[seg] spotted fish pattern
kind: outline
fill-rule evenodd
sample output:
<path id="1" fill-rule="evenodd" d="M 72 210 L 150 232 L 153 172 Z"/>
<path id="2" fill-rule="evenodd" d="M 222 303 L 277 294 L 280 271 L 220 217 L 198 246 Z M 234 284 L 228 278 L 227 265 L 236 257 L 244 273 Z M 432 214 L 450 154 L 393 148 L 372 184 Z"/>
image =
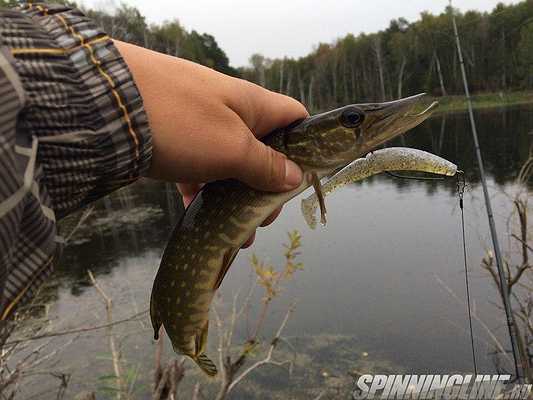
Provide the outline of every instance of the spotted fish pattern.
<path id="1" fill-rule="evenodd" d="M 205 355 L 209 328 L 209 309 L 215 293 L 220 286 L 239 249 L 261 223 L 277 208 L 307 188 L 315 181 L 315 190 L 320 190 L 319 179 L 346 165 L 390 139 L 419 124 L 431 114 L 432 107 L 419 114 L 412 114 L 412 108 L 419 103 L 421 95 L 387 103 L 350 105 L 329 112 L 313 116 L 272 133 L 263 141 L 299 164 L 304 173 L 304 179 L 299 187 L 287 193 L 268 193 L 253 189 L 239 181 L 230 179 L 209 183 L 199 192 L 175 227 L 163 255 L 152 289 L 150 311 L 155 339 L 158 339 L 161 326 L 165 329 L 176 352 L 189 356 L 209 377 L 217 374 L 216 365 Z"/>

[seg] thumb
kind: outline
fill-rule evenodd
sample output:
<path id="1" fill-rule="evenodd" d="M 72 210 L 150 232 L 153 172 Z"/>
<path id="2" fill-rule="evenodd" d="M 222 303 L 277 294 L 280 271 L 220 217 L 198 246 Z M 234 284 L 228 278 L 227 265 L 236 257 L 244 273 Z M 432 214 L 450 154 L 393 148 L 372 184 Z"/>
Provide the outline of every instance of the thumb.
<path id="1" fill-rule="evenodd" d="M 284 155 L 254 138 L 249 141 L 248 150 L 245 157 L 246 159 L 239 171 L 237 178 L 252 187 L 260 190 L 277 192 L 286 191 L 296 188 L 301 182 L 303 175 L 299 166 Z"/>

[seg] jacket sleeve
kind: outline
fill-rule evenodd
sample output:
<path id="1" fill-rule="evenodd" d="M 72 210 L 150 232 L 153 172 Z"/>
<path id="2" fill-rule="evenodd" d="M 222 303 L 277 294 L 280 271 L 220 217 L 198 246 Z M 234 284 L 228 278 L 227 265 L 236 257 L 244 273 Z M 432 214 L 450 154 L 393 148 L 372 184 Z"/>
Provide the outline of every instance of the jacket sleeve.
<path id="1" fill-rule="evenodd" d="M 151 158 L 151 137 L 147 119 L 139 92 L 127 67 L 111 39 L 78 10 L 64 6 L 30 3 L 13 10 L 0 10 L 0 320 L 6 319 L 18 305 L 31 299 L 42 282 L 48 277 L 61 250 L 61 240 L 57 237 L 56 220 L 113 191 L 136 180 L 147 171 Z"/>

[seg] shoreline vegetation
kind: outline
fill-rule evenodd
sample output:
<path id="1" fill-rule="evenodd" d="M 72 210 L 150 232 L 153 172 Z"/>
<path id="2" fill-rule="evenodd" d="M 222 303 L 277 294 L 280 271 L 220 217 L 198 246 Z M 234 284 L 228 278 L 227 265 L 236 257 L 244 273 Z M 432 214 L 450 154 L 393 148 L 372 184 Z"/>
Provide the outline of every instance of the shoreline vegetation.
<path id="1" fill-rule="evenodd" d="M 511 92 L 478 93 L 471 96 L 474 110 L 497 108 L 501 108 L 524 105 L 531 104 L 533 105 L 533 91 L 515 91 Z M 442 97 L 430 97 L 431 100 L 439 102 L 439 108 L 436 110 L 435 115 L 447 113 L 464 112 L 468 109 L 466 96 L 444 96 Z"/>
<path id="2" fill-rule="evenodd" d="M 488 109 L 522 106 L 531 104 L 533 107 L 533 91 L 514 91 L 512 92 L 495 92 L 479 93 L 471 95 L 472 102 L 474 111 Z M 468 111 L 467 97 L 463 95 L 433 96 L 428 93 L 426 102 L 420 106 L 420 112 L 426 106 L 435 101 L 439 101 L 439 106 L 435 111 L 433 115 L 439 115 L 453 113 L 459 113 Z M 328 111 L 326 109 L 320 110 L 310 110 L 311 114 Z"/>
<path id="3" fill-rule="evenodd" d="M 533 91 L 513 91 L 511 92 L 495 92 L 479 93 L 471 95 L 472 103 L 474 111 L 499 108 L 503 108 L 530 105 L 533 105 Z M 463 95 L 435 96 L 428 94 L 426 102 L 421 105 L 417 111 L 421 111 L 433 101 L 438 101 L 439 105 L 432 116 L 436 116 L 445 114 L 467 112 L 468 110 L 467 98 Z M 311 109 L 309 113 L 313 114 L 327 111 L 327 109 Z"/>

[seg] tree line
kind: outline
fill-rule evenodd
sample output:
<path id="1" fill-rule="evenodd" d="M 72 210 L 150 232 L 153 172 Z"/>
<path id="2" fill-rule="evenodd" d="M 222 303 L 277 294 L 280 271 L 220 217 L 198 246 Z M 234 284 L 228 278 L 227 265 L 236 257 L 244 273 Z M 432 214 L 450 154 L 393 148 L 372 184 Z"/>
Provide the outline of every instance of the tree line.
<path id="1" fill-rule="evenodd" d="M 224 73 L 250 80 L 272 90 L 297 98 L 313 110 L 324 109 L 355 101 L 384 101 L 423 91 L 439 96 L 463 93 L 459 63 L 453 37 L 450 6 L 437 16 L 425 11 L 416 22 L 409 22 L 402 18 L 392 20 L 387 29 L 371 34 L 347 35 L 331 43 L 319 43 L 310 54 L 303 57 L 269 59 L 260 54 L 252 55 L 248 67 L 234 68 L 212 34 L 186 30 L 176 19 L 159 24 L 149 24 L 139 10 L 124 3 L 112 13 L 96 10 L 84 10 L 112 37 L 203 64 Z M 491 12 L 470 11 L 463 13 L 455 10 L 462 41 L 466 67 L 472 92 L 491 92 L 533 89 L 533 0 L 527 0 L 511 5 L 498 4 Z M 14 0 L 0 0 L 0 6 L 14 4 Z M 74 4 L 68 0 L 61 3 Z"/>
<path id="2" fill-rule="evenodd" d="M 388 28 L 373 34 L 347 35 L 332 43 L 321 43 L 309 55 L 299 58 L 268 59 L 259 54 L 252 55 L 249 66 L 240 70 L 243 77 L 271 89 L 298 98 L 311 109 L 324 109 L 354 101 L 389 100 L 424 91 L 436 96 L 464 94 L 460 73 L 460 67 L 454 40 L 451 16 L 452 8 L 448 8 L 438 15 L 423 12 L 419 20 L 411 23 L 402 18 L 391 21 Z M 455 10 L 463 47 L 465 63 L 472 92 L 492 92 L 516 90 L 529 90 L 533 88 L 533 0 L 527 0 L 513 5 L 498 4 L 492 12 L 469 11 L 463 14 Z"/>
<path id="3" fill-rule="evenodd" d="M 193 61 L 233 76 L 240 76 L 239 71 L 230 66 L 229 60 L 225 52 L 221 49 L 213 36 L 207 33 L 200 33 L 194 30 L 188 31 L 176 19 L 159 24 L 149 24 L 138 9 L 123 3 L 112 12 L 84 8 L 73 1 L 65 0 L 49 0 L 50 3 L 62 4 L 81 8 L 84 13 L 95 21 L 107 34 L 116 39 L 139 45 L 153 50 Z M 20 2 L 16 0 L 0 0 L 0 7 L 8 8 L 17 6 Z"/>

